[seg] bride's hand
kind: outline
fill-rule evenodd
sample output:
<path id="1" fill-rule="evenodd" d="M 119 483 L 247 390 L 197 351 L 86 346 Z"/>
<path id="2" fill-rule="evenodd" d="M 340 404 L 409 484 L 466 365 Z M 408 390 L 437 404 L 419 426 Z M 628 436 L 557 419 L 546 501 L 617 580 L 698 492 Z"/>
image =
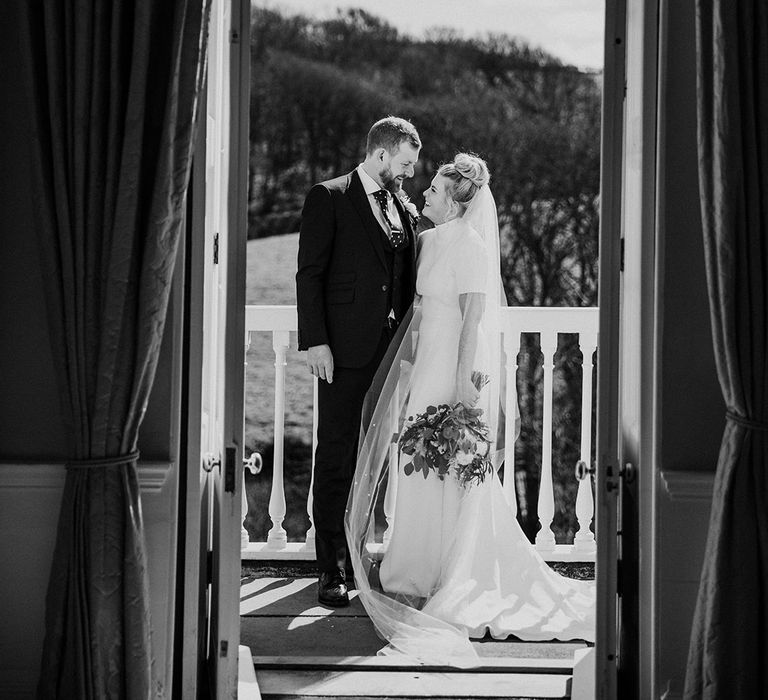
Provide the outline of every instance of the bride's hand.
<path id="1" fill-rule="evenodd" d="M 461 379 L 457 382 L 456 397 L 456 403 L 461 402 L 466 407 L 474 407 L 478 401 L 480 393 L 470 379 L 466 378 L 467 379 Z"/>

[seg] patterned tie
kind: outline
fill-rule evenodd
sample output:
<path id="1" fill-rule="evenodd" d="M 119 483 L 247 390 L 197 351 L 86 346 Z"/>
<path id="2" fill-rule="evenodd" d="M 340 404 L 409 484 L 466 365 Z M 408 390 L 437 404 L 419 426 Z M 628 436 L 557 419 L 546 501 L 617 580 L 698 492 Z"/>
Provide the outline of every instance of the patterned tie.
<path id="1" fill-rule="evenodd" d="M 390 218 L 389 214 L 388 199 L 388 194 L 386 190 L 381 189 L 372 193 L 381 209 L 388 228 L 387 235 L 388 239 L 394 250 L 398 250 L 407 244 L 407 238 L 404 230 L 400 227 L 395 225 Z"/>

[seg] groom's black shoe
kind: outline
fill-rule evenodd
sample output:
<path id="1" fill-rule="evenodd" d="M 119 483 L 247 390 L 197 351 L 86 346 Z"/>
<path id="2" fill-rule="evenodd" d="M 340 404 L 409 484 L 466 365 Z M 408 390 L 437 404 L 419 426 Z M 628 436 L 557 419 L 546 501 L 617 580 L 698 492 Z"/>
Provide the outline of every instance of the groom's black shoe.
<path id="1" fill-rule="evenodd" d="M 349 600 L 348 591 L 344 575 L 340 570 L 335 572 L 324 572 L 320 574 L 318 585 L 318 600 L 321 604 L 332 607 L 344 607 L 349 605 Z"/>

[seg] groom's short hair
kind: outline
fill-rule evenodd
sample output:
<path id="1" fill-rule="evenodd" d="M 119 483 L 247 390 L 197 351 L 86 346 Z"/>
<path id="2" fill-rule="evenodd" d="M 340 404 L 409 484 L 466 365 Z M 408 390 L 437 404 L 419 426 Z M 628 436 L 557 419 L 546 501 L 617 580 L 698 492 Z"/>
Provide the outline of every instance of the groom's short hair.
<path id="1" fill-rule="evenodd" d="M 369 155 L 379 148 L 385 148 L 391 154 L 398 150 L 401 143 L 408 142 L 413 148 L 421 148 L 421 142 L 416 128 L 408 121 L 399 117 L 389 116 L 376 122 L 369 131 L 366 144 L 366 154 Z"/>

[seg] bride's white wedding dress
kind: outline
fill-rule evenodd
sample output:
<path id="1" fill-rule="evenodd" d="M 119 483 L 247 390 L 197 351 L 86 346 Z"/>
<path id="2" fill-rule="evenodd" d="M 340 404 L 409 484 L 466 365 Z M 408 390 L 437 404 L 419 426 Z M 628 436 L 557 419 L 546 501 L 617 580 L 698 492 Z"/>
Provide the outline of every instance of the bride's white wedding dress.
<path id="1" fill-rule="evenodd" d="M 455 397 L 457 364 L 463 323 L 460 294 L 485 293 L 486 309 L 478 331 L 478 347 L 472 367 L 491 375 L 491 383 L 482 390 L 479 403 L 494 435 L 503 435 L 493 423 L 505 420 L 491 409 L 503 393 L 498 334 L 501 299 L 497 226 L 494 200 L 486 186 L 473 215 L 442 224 L 421 234 L 417 280 L 418 307 L 396 350 L 374 385 L 376 402 L 363 436 L 345 523 L 359 596 L 380 635 L 390 642 L 390 649 L 429 662 L 471 666 L 480 662 L 469 640 L 489 633 L 498 640 L 512 635 L 526 641 L 595 639 L 595 589 L 593 581 L 576 581 L 556 574 L 540 557 L 519 526 L 495 472 L 481 484 L 465 488 L 450 474 L 442 481 L 434 473 L 405 475 L 396 444 L 405 417 L 424 412 L 429 405 L 451 404 Z M 381 555 L 382 506 L 390 465 L 398 469 L 394 513 L 390 523 L 389 540 Z M 494 447 L 497 455 L 504 454 L 500 440 Z"/>
<path id="2" fill-rule="evenodd" d="M 520 527 L 495 473 L 483 483 L 466 489 L 450 476 L 441 482 L 433 473 L 425 479 L 419 472 L 405 477 L 400 464 L 393 531 L 381 565 L 380 581 L 383 591 L 415 599 L 427 598 L 421 611 L 464 628 L 469 637 L 483 637 L 488 629 L 494 638 L 505 638 L 511 634 L 523 640 L 594 639 L 594 583 L 561 577 L 543 561 Z M 459 218 L 422 234 L 416 291 L 421 297 L 421 320 L 407 415 L 423 412 L 428 405 L 450 404 L 454 397 L 458 347 L 462 323 L 459 294 L 485 291 L 485 266 L 476 264 L 486 257 L 480 236 Z"/>

